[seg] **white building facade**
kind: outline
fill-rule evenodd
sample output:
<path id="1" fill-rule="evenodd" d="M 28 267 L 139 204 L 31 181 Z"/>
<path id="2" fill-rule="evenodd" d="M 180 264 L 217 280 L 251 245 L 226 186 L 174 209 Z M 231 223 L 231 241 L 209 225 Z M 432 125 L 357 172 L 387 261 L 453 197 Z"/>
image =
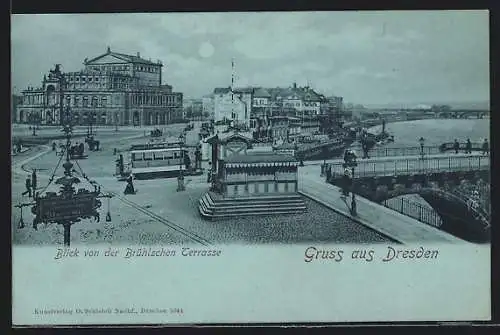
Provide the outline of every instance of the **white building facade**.
<path id="1" fill-rule="evenodd" d="M 215 122 L 226 121 L 231 121 L 235 124 L 242 125 L 249 128 L 252 97 L 251 93 L 243 91 L 233 90 L 230 88 L 215 88 L 213 95 L 213 113 Z M 209 105 L 207 102 L 205 106 Z"/>
<path id="2" fill-rule="evenodd" d="M 202 99 L 202 109 L 203 115 L 208 115 L 209 118 L 213 120 L 215 119 L 214 106 L 214 95 L 212 94 L 208 94 L 210 95 L 205 95 Z"/>
<path id="3" fill-rule="evenodd" d="M 331 113 L 333 109 L 332 105 L 342 104 L 342 97 L 338 98 L 334 103 L 308 86 L 298 87 L 295 83 L 289 87 L 285 88 L 280 87 L 272 88 L 255 87 L 234 89 L 229 88 L 216 88 L 211 96 L 204 98 L 203 105 L 204 110 L 209 111 L 213 110 L 213 117 L 214 121 L 231 120 L 245 121 L 254 135 L 254 138 L 269 139 L 270 136 L 282 139 L 285 133 L 295 135 L 296 129 L 313 134 L 319 132 L 321 115 Z M 270 117 L 282 117 L 295 118 L 293 122 L 298 127 L 289 127 L 293 123 L 288 122 L 288 130 L 284 130 L 284 124 L 275 122 L 276 131 L 272 130 Z M 234 103 L 230 102 L 234 94 Z"/>

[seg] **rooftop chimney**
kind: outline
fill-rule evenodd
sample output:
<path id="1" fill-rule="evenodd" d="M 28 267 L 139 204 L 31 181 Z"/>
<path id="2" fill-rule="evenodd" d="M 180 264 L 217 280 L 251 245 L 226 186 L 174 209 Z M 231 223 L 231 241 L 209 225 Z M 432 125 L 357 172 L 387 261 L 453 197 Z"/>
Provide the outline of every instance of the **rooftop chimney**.
<path id="1" fill-rule="evenodd" d="M 137 52 L 137 57 L 140 58 L 140 52 Z"/>
<path id="2" fill-rule="evenodd" d="M 295 81 L 293 84 L 293 88 L 296 89 L 297 87 L 297 85 Z"/>
<path id="3" fill-rule="evenodd" d="M 111 51 L 109 45 L 107 48 L 107 52 L 110 53 Z"/>

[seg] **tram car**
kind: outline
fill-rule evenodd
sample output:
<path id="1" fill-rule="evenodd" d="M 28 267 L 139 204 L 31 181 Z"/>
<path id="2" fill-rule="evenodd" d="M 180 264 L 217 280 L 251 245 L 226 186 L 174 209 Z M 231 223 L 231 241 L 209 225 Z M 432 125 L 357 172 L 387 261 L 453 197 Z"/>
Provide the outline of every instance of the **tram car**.
<path id="1" fill-rule="evenodd" d="M 136 179 L 143 179 L 166 178 L 179 176 L 181 168 L 185 174 L 186 172 L 186 156 L 189 157 L 187 150 L 181 147 L 181 143 L 154 143 L 137 145 L 133 145 L 129 152 L 129 156 L 128 173 L 132 173 Z"/>

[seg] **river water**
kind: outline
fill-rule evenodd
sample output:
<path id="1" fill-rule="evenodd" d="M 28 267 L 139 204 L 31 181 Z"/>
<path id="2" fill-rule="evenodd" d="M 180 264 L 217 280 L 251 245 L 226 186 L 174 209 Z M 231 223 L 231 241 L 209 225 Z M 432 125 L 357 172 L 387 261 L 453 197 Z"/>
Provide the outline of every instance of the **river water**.
<path id="1" fill-rule="evenodd" d="M 383 147 L 414 147 L 420 145 L 418 141 L 419 137 L 424 137 L 426 146 L 440 145 L 445 142 L 452 142 L 456 139 L 461 143 L 465 143 L 468 137 L 473 142 L 483 142 L 486 137 L 489 141 L 490 133 L 490 118 L 486 119 L 431 119 L 390 123 L 386 123 L 386 130 L 389 134 L 394 135 L 394 143 L 388 143 Z M 367 129 L 372 133 L 380 133 L 382 126 L 378 126 Z"/>

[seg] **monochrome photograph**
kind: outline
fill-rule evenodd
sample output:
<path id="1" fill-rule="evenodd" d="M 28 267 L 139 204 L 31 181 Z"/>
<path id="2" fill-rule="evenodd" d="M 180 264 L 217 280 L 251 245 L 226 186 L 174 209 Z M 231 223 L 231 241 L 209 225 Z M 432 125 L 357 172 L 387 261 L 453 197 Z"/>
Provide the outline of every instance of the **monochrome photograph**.
<path id="1" fill-rule="evenodd" d="M 489 45 L 488 15 L 480 11 L 385 12 L 140 13 L 12 15 L 12 99 L 11 120 L 12 240 L 15 245 L 89 245 L 96 244 L 177 245 L 345 243 L 490 243 Z"/>
<path id="2" fill-rule="evenodd" d="M 336 11 L 11 14 L 11 153 L 12 321 L 16 326 L 93 325 L 168 325 L 183 324 L 454 321 L 491 320 L 490 249 L 491 234 L 489 12 L 477 10 L 421 11 Z"/>

